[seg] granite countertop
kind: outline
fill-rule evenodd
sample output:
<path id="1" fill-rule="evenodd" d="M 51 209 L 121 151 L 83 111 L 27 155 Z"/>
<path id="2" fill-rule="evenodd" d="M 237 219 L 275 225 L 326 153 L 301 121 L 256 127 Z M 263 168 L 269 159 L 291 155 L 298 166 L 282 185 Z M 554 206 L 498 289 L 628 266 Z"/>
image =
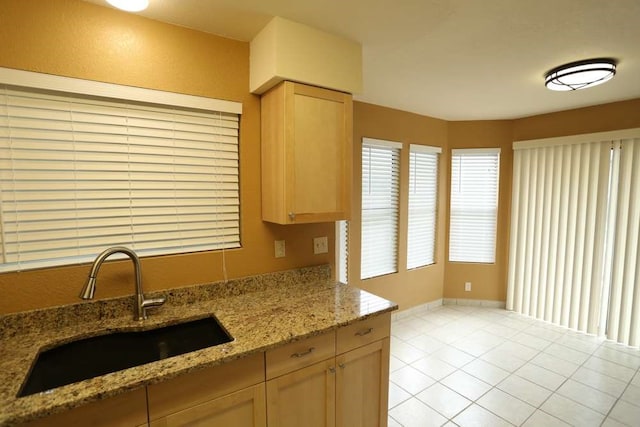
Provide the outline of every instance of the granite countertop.
<path id="1" fill-rule="evenodd" d="M 368 317 L 398 309 L 396 304 L 360 289 L 331 281 L 328 266 L 319 266 L 228 281 L 151 293 L 149 297 L 166 296 L 168 301 L 160 308 L 150 310 L 148 319 L 141 322 L 133 320 L 133 297 L 85 302 L 68 306 L 0 316 L 0 426 L 14 425 L 73 408 L 94 401 L 172 378 L 191 371 L 224 363 L 296 340 L 328 331 Z M 47 349 L 62 343 L 114 331 L 150 329 L 204 317 L 214 314 L 235 340 L 231 342 L 127 369 L 21 398 L 16 397 L 40 349 Z"/>

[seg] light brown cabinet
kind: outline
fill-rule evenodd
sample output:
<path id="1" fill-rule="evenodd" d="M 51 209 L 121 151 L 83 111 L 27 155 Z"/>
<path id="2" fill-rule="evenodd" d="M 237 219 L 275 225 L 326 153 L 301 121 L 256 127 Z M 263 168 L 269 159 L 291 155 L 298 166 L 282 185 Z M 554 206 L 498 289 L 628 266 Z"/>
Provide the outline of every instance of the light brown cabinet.
<path id="1" fill-rule="evenodd" d="M 118 427 L 147 426 L 147 412 L 146 393 L 144 387 L 131 392 L 94 402 L 74 409 L 25 424 L 25 426 L 32 427 L 57 427 L 80 426 L 109 427 Z"/>
<path id="2" fill-rule="evenodd" d="M 291 426 L 344 427 L 386 426 L 389 370 L 390 313 L 357 322 L 330 332 L 314 336 L 225 364 L 185 374 L 172 379 L 87 405 L 28 424 L 31 427 L 81 425 L 103 426 L 170 427 L 184 426 L 285 427 Z"/>
<path id="3" fill-rule="evenodd" d="M 231 363 L 183 375 L 174 379 L 147 387 L 150 427 L 215 426 L 266 427 L 265 389 L 264 380 L 264 353 L 259 353 Z"/>
<path id="4" fill-rule="evenodd" d="M 389 349 L 390 315 L 386 314 L 359 322 L 318 337 L 314 337 L 277 349 L 277 353 L 267 352 L 267 410 L 269 427 L 285 427 L 302 425 L 324 427 L 343 427 L 386 426 L 389 372 Z"/>
<path id="5" fill-rule="evenodd" d="M 276 86 L 262 96 L 261 102 L 262 144 L 262 218 L 266 221 L 282 224 L 325 222 L 349 219 L 351 203 L 352 135 L 352 96 L 348 94 L 306 85 L 285 81 Z"/>

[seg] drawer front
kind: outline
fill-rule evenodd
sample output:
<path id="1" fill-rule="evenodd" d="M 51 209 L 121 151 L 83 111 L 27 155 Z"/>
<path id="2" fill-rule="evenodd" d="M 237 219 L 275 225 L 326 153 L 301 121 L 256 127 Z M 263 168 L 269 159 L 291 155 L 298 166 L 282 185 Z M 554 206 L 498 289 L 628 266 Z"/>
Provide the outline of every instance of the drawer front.
<path id="1" fill-rule="evenodd" d="M 273 349 L 266 352 L 266 378 L 271 379 L 296 370 L 303 368 L 312 364 L 335 356 L 335 331 L 312 337 Z"/>
<path id="2" fill-rule="evenodd" d="M 258 353 L 247 357 L 211 368 L 202 369 L 156 384 L 151 385 L 147 387 L 148 407 L 150 420 L 158 419 L 194 406 L 248 387 L 259 383 L 264 382 L 264 353 Z"/>
<path id="3" fill-rule="evenodd" d="M 369 318 L 338 329 L 337 334 L 337 354 L 340 354 L 384 338 L 390 336 L 390 312 L 379 316 Z"/>

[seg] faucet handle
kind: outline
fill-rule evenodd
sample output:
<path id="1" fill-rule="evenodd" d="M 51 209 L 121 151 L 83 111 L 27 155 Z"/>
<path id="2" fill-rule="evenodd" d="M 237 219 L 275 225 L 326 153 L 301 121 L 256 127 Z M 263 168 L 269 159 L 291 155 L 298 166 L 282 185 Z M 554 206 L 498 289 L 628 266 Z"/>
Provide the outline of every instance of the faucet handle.
<path id="1" fill-rule="evenodd" d="M 140 317 L 136 320 L 142 320 L 147 318 L 147 309 L 152 307 L 156 307 L 160 306 L 166 302 L 166 297 L 160 297 L 156 298 L 142 299 L 140 306 Z"/>

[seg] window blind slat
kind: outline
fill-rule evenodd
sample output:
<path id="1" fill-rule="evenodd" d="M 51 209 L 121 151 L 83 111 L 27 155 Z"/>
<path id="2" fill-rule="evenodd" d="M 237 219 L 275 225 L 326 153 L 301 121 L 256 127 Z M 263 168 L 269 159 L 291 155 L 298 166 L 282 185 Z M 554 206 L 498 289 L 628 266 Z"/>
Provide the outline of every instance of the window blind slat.
<path id="1" fill-rule="evenodd" d="M 451 193 L 450 208 L 449 261 L 460 262 L 491 263 L 495 262 L 495 246 L 498 198 L 499 164 L 499 149 L 484 149 L 478 150 L 452 150 Z"/>

